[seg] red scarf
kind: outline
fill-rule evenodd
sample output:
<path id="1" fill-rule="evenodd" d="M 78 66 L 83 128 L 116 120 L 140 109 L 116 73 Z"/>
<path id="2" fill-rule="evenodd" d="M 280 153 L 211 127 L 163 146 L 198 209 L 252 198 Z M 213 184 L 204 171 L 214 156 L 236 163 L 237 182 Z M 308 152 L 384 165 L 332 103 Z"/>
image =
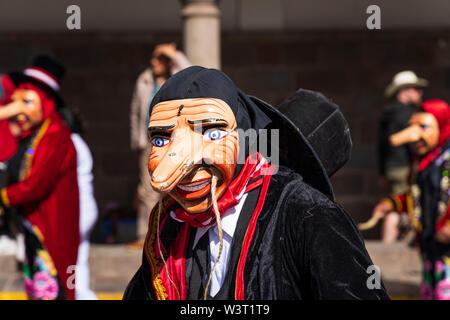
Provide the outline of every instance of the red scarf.
<path id="1" fill-rule="evenodd" d="M 197 226 L 201 227 L 215 223 L 214 214 L 211 209 L 206 213 L 201 213 L 202 217 L 194 220 L 193 215 L 188 214 L 182 209 L 177 209 L 172 211 L 175 215 L 174 219 L 186 222 L 181 227 L 176 239 L 175 239 L 170 248 L 170 254 L 166 261 L 168 272 L 172 280 L 178 289 L 182 300 L 186 299 L 187 290 L 186 285 L 185 273 L 186 253 L 192 228 Z M 247 158 L 245 163 L 240 173 L 230 184 L 226 191 L 218 201 L 218 207 L 221 215 L 228 209 L 238 204 L 244 194 L 258 187 L 263 184 L 263 178 L 265 174 L 271 174 L 273 168 L 260 153 L 255 153 Z M 157 263 L 159 270 L 159 277 L 167 295 L 163 298 L 171 300 L 179 300 L 177 291 L 168 278 L 163 263 Z M 153 253 L 156 259 L 160 259 L 159 250 L 155 235 L 150 235 L 150 239 L 154 236 L 153 248 L 153 252 L 146 252 L 152 271 L 156 263 L 152 257 Z M 161 217 L 160 234 L 166 220 L 170 218 L 167 212 L 173 202 L 165 208 L 163 216 Z M 161 250 L 165 256 L 167 250 L 160 241 Z M 154 223 L 156 219 L 151 219 L 150 226 Z M 154 289 L 158 291 L 153 281 Z"/>

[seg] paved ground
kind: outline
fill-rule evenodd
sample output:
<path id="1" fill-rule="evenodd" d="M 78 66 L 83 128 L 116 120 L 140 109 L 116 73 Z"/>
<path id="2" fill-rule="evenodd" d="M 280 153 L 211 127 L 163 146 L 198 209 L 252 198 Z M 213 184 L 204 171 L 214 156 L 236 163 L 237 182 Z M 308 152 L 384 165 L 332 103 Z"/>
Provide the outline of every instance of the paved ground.
<path id="1" fill-rule="evenodd" d="M 419 295 L 419 289 L 421 270 L 420 261 L 416 249 L 411 249 L 404 243 L 399 243 L 388 245 L 375 241 L 369 241 L 365 244 L 375 264 L 381 268 L 381 274 L 390 295 L 397 299 L 416 299 Z M 91 277 L 91 286 L 101 299 L 120 299 L 127 284 L 138 268 L 141 262 L 141 251 L 127 249 L 125 245 L 92 245 L 90 255 Z M 24 299 L 21 276 L 16 270 L 15 260 L 13 256 L 0 256 L 0 299 Z"/>
<path id="2" fill-rule="evenodd" d="M 410 248 L 405 242 L 401 242 L 387 245 L 377 241 L 367 241 L 366 246 L 371 257 L 375 265 L 379 266 L 381 270 L 381 276 L 388 292 L 393 299 L 418 299 L 420 294 L 421 270 L 421 263 L 417 248 Z"/>
<path id="3" fill-rule="evenodd" d="M 138 250 L 128 250 L 125 245 L 97 245 L 93 244 L 91 248 L 89 261 L 91 270 L 91 287 L 101 299 L 121 299 L 122 295 L 128 283 L 141 264 L 142 251 Z M 0 256 L 0 299 L 24 299 L 23 286 L 21 275 L 17 270 L 14 256 L 6 255 Z"/>

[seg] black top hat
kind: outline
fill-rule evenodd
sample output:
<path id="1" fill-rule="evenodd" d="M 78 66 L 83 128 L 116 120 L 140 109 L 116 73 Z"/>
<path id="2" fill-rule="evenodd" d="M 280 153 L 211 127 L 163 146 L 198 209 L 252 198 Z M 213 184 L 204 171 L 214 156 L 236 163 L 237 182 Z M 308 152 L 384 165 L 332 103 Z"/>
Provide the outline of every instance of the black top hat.
<path id="1" fill-rule="evenodd" d="M 301 174 L 304 181 L 320 191 L 334 201 L 334 192 L 326 170 L 322 162 L 311 144 L 295 123 L 276 108 L 264 101 L 250 95 L 250 99 L 271 118 L 271 123 L 265 128 L 270 130 L 277 129 L 279 133 L 278 151 L 279 153 L 279 164 L 288 167 Z M 273 142 L 271 140 L 271 153 L 275 151 Z"/>
<path id="2" fill-rule="evenodd" d="M 57 61 L 51 57 L 45 54 L 38 54 L 32 57 L 31 62 L 25 69 L 23 72 L 12 72 L 9 74 L 12 81 L 17 85 L 26 82 L 31 82 L 38 85 L 43 88 L 55 98 L 57 107 L 62 107 L 64 103 L 59 93 L 60 85 L 61 80 L 65 72 L 65 68 Z"/>
<path id="3" fill-rule="evenodd" d="M 321 93 L 300 88 L 297 92 L 288 98 L 278 107 L 279 111 L 290 119 L 304 136 L 311 145 L 319 158 L 329 178 L 349 160 L 351 155 L 352 143 L 349 126 L 338 106 Z"/>

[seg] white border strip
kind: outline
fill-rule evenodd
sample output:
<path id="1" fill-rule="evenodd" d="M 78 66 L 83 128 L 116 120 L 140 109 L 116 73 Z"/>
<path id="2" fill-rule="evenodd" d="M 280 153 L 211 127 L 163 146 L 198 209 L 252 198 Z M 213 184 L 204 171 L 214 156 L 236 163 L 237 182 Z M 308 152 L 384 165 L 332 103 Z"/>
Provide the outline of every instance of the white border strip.
<path id="1" fill-rule="evenodd" d="M 56 91 L 59 91 L 59 86 L 57 82 L 49 76 L 43 72 L 40 71 L 36 69 L 27 68 L 26 70 L 25 68 L 24 74 L 31 77 L 39 80 L 43 82 L 49 86 Z"/>

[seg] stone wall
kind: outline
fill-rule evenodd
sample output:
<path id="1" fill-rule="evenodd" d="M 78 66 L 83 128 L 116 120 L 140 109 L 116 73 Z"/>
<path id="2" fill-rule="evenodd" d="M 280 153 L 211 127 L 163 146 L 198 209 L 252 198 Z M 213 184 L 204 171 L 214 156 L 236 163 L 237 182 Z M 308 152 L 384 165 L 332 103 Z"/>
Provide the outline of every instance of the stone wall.
<path id="1" fill-rule="evenodd" d="M 262 98 L 274 104 L 278 104 L 300 87 L 321 91 L 339 104 L 350 125 L 354 145 L 352 160 L 332 178 L 336 191 L 337 199 L 358 222 L 368 218 L 372 207 L 384 192 L 378 185 L 375 149 L 378 121 L 384 102 L 382 94 L 385 87 L 396 72 L 405 69 L 411 69 L 431 81 L 431 87 L 426 93 L 426 97 L 450 99 L 450 30 L 402 31 L 336 31 L 280 32 L 225 32 L 222 38 L 222 68 L 245 92 Z M 23 67 L 31 54 L 40 51 L 51 52 L 67 66 L 68 72 L 62 86 L 63 95 L 72 106 L 80 109 L 87 125 L 85 138 L 91 149 L 94 157 L 95 191 L 101 214 L 109 202 L 116 202 L 122 206 L 126 217 L 134 217 L 132 202 L 137 181 L 137 162 L 129 147 L 129 105 L 135 79 L 146 66 L 155 44 L 168 41 L 175 41 L 181 45 L 182 34 L 177 32 L 140 32 L 126 33 L 112 32 L 90 33 L 4 33 L 0 34 L 0 71 L 5 72 Z M 363 234 L 368 238 L 379 237 L 379 228 Z"/>

